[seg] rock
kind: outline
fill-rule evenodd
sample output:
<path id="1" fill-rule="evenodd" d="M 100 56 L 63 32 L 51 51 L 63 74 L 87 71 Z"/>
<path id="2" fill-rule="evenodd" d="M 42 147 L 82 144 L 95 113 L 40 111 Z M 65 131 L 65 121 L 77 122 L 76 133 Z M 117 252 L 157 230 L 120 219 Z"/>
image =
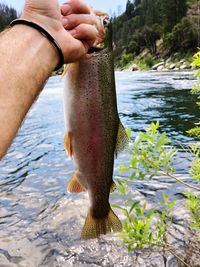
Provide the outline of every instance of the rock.
<path id="1" fill-rule="evenodd" d="M 164 67 L 164 65 L 161 65 L 157 67 L 157 71 L 163 71 Z"/>
<path id="2" fill-rule="evenodd" d="M 181 64 L 185 63 L 185 59 L 181 59 L 183 60 L 180 60 L 180 64 Z"/>
<path id="3" fill-rule="evenodd" d="M 176 71 L 181 70 L 177 67 L 173 69 L 175 70 L 173 71 Z"/>
<path id="4" fill-rule="evenodd" d="M 157 70 L 159 68 L 157 67 L 163 66 L 163 68 L 165 63 L 163 62 L 162 62 L 155 64 L 152 68 L 152 70 Z"/>
<path id="5" fill-rule="evenodd" d="M 176 63 L 175 65 L 174 63 L 170 65 L 169 68 L 170 70 L 175 69 L 176 65 Z"/>
<path id="6" fill-rule="evenodd" d="M 138 68 L 137 64 L 133 64 L 131 68 L 132 71 L 138 71 L 139 70 L 139 66 Z"/>
<path id="7" fill-rule="evenodd" d="M 180 68 L 181 70 L 188 69 L 187 65 L 185 64 L 181 65 Z"/>
<path id="8" fill-rule="evenodd" d="M 169 71 L 169 69 L 167 68 L 163 68 L 162 71 L 165 72 Z"/>

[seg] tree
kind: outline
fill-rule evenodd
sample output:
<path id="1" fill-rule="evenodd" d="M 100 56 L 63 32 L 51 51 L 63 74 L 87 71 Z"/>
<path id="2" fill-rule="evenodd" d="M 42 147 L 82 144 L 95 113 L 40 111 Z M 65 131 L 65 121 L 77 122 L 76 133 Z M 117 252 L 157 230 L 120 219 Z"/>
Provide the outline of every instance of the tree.
<path id="1" fill-rule="evenodd" d="M 0 31 L 1 31 L 10 24 L 11 21 L 17 18 L 17 11 L 15 9 L 4 4 L 0 4 Z"/>
<path id="2" fill-rule="evenodd" d="M 170 32 L 177 23 L 185 16 L 186 16 L 187 10 L 187 0 L 163 0 L 161 1 L 162 13 L 164 30 L 165 34 L 166 32 Z"/>
<path id="3" fill-rule="evenodd" d="M 126 9 L 125 14 L 127 19 L 130 19 L 132 16 L 134 9 L 134 4 L 129 0 L 128 0 L 126 5 Z"/>

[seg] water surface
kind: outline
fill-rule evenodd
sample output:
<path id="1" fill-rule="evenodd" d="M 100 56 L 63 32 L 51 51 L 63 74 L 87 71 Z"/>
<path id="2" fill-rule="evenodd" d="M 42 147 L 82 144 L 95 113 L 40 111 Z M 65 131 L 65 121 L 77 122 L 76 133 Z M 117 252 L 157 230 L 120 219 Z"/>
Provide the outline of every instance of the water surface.
<path id="1" fill-rule="evenodd" d="M 88 261 L 91 247 L 87 247 L 87 254 L 84 249 L 85 243 L 80 242 L 80 232 L 87 210 L 88 201 L 85 194 L 75 196 L 66 192 L 66 183 L 73 171 L 72 161 L 66 154 L 63 147 L 64 126 L 63 115 L 62 90 L 63 84 L 60 76 L 50 78 L 37 102 L 33 106 L 8 153 L 0 165 L 1 170 L 0 175 L 0 266 L 74 266 Z M 196 139 L 187 136 L 186 131 L 191 128 L 200 116 L 199 110 L 195 103 L 198 98 L 190 93 L 190 89 L 194 82 L 194 78 L 192 72 L 168 72 L 164 73 L 150 72 L 117 72 L 116 74 L 119 114 L 125 126 L 133 129 L 133 137 L 152 121 L 160 120 L 162 131 L 166 131 L 174 144 L 192 142 Z M 180 150 L 178 173 L 184 173 L 188 163 L 184 153 Z M 122 160 L 127 160 L 126 152 L 116 162 L 116 166 Z M 166 188 L 165 179 L 161 185 Z M 74 265 L 74 258 L 78 259 Z"/>

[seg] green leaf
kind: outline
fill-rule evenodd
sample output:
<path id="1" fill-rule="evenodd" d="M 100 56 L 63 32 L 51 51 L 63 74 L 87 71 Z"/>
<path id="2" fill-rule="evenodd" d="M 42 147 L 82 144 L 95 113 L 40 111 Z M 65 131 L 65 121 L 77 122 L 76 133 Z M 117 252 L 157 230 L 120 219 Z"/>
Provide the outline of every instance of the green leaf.
<path id="1" fill-rule="evenodd" d="M 168 203 L 169 202 L 169 198 L 168 200 L 167 195 L 163 192 L 162 191 L 162 196 L 165 203 Z"/>
<path id="2" fill-rule="evenodd" d="M 147 213 L 146 218 L 149 219 L 155 214 L 155 209 L 156 208 L 152 209 Z"/>
<path id="3" fill-rule="evenodd" d="M 126 192 L 125 187 L 123 183 L 124 182 L 122 182 L 119 180 L 117 180 L 120 192 L 123 194 L 127 193 Z"/>
<path id="4" fill-rule="evenodd" d="M 140 201 L 135 201 L 137 202 L 134 202 L 129 211 L 130 214 L 133 210 L 134 209 L 139 206 Z"/>
<path id="5" fill-rule="evenodd" d="M 126 129 L 126 134 L 127 134 L 129 141 L 131 137 L 131 128 L 126 128 L 125 131 Z"/>

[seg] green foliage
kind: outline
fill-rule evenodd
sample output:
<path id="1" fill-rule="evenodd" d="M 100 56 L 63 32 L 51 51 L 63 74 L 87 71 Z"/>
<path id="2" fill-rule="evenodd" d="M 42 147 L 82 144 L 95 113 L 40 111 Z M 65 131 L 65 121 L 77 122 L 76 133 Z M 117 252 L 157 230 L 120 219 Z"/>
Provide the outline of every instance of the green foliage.
<path id="1" fill-rule="evenodd" d="M 123 53 L 121 57 L 120 64 L 120 66 L 125 66 L 131 62 L 132 60 L 133 62 L 134 56 L 134 55 L 130 53 L 126 54 L 127 53 Z"/>
<path id="2" fill-rule="evenodd" d="M 176 149 L 170 146 L 170 140 L 166 135 L 166 133 L 158 133 L 159 123 L 152 123 L 145 131 L 138 134 L 133 143 L 129 145 L 130 160 L 128 164 L 121 164 L 119 170 L 121 174 L 128 171 L 129 177 L 125 179 L 122 178 L 117 180 L 119 190 L 118 195 L 124 204 L 123 206 L 115 205 L 114 206 L 122 211 L 125 217 L 123 227 L 123 231 L 119 234 L 122 239 L 128 246 L 128 250 L 131 251 L 137 249 L 143 250 L 146 249 L 151 249 L 155 246 L 170 250 L 169 245 L 165 243 L 165 239 L 168 232 L 171 221 L 171 210 L 173 209 L 175 202 L 170 200 L 164 193 L 163 196 L 163 202 L 160 208 L 160 211 L 154 208 L 149 210 L 147 203 L 141 203 L 137 201 L 133 201 L 134 197 L 133 184 L 133 179 L 140 180 L 146 179 L 150 180 L 155 176 L 164 175 L 176 180 L 186 186 L 200 191 L 200 187 L 185 183 L 182 180 L 175 176 L 171 162 L 177 151 Z M 198 181 L 200 181 L 200 148 L 196 145 L 191 145 L 189 150 L 190 156 L 192 159 L 191 166 L 188 170 L 192 177 Z M 192 227 L 200 231 L 200 201 L 199 197 L 190 195 L 188 197 L 190 210 L 192 218 Z M 128 136 L 131 137 L 131 130 L 127 129 Z"/>
<path id="3" fill-rule="evenodd" d="M 199 231 L 200 229 L 200 196 L 194 195 L 191 191 L 190 194 L 189 192 L 187 196 L 188 202 L 188 207 L 191 214 L 192 220 L 192 222 L 190 226 L 193 229 L 195 229 Z M 200 239 L 200 236 L 199 237 Z"/>
<path id="4" fill-rule="evenodd" d="M 172 52 L 182 51 L 195 50 L 197 46 L 197 28 L 191 18 L 185 17 L 179 22 L 179 23 L 175 25 L 171 32 L 166 34 L 164 41 L 165 41 L 165 46 Z"/>
<path id="5" fill-rule="evenodd" d="M 176 153 L 176 149 L 172 148 L 164 148 L 171 140 L 166 136 L 166 132 L 161 134 L 158 132 L 159 122 L 156 123 L 151 123 L 151 127 L 147 128 L 145 133 L 139 133 L 132 145 L 130 147 L 130 157 L 131 157 L 128 167 L 123 164 L 120 167 L 120 172 L 123 173 L 128 170 L 134 170 L 129 179 L 136 179 L 152 178 L 163 173 L 160 172 L 164 172 L 166 173 L 175 171 L 174 170 L 170 162 L 173 157 Z"/>
<path id="6" fill-rule="evenodd" d="M 167 1 L 161 1 L 162 10 L 163 18 L 163 24 L 164 32 L 170 32 L 177 23 L 185 16 L 186 16 L 187 8 L 187 1 L 185 0 L 169 0 Z"/>
<path id="7" fill-rule="evenodd" d="M 128 0 L 127 3 L 125 12 L 121 15 L 113 19 L 113 31 L 114 33 L 113 40 L 115 44 L 115 56 L 117 63 L 121 58 L 122 52 L 131 53 L 136 56 L 140 54 L 145 48 L 149 49 L 152 55 L 161 57 L 172 54 L 175 52 L 180 51 L 183 53 L 190 51 L 194 52 L 197 46 L 197 19 L 194 14 L 195 10 L 194 4 L 192 1 L 182 0 L 158 0 L 132 1 Z M 160 47 L 157 41 L 161 39 L 164 40 L 164 43 Z"/>
<path id="8" fill-rule="evenodd" d="M 200 94 L 200 70 L 198 70 L 196 74 L 197 79 L 197 83 L 194 87 L 193 85 L 192 93 L 196 94 Z M 200 140 L 200 118 L 198 123 L 196 123 L 197 126 L 192 129 L 188 131 L 189 135 L 194 135 L 198 137 Z M 193 66 L 200 69 L 200 52 L 199 52 L 194 55 L 194 57 Z M 197 102 L 197 105 L 200 106 L 200 102 Z M 198 98 L 200 101 L 200 96 Z"/>
<path id="9" fill-rule="evenodd" d="M 136 60 L 136 64 L 138 65 L 140 69 L 144 70 L 148 70 L 154 65 L 157 63 L 158 63 L 158 61 L 155 57 L 150 54 L 147 55 L 141 59 L 139 58 L 140 59 Z"/>
<path id="10" fill-rule="evenodd" d="M 132 199 L 134 199 L 134 195 L 129 193 L 129 197 L 127 200 L 127 191 L 128 189 L 125 182 L 118 180 L 118 183 L 120 191 L 120 196 L 124 198 L 125 206 L 113 205 L 116 208 L 120 209 L 123 213 L 125 217 L 123 224 L 123 231 L 119 235 L 122 239 L 128 246 L 128 251 L 131 251 L 135 249 L 143 250 L 147 248 L 164 246 L 164 241 L 166 237 L 167 231 L 171 223 L 171 210 L 174 206 L 174 201 L 170 201 L 163 192 L 163 203 L 160 203 L 161 211 L 157 212 L 155 208 L 148 210 L 146 201 L 142 206 L 139 201 L 132 202 Z"/>
<path id="11" fill-rule="evenodd" d="M 198 144 L 194 145 L 191 145 L 190 147 L 194 156 L 193 163 L 189 170 L 189 172 L 192 176 L 192 178 L 200 181 L 200 147 L 199 149 Z"/>

